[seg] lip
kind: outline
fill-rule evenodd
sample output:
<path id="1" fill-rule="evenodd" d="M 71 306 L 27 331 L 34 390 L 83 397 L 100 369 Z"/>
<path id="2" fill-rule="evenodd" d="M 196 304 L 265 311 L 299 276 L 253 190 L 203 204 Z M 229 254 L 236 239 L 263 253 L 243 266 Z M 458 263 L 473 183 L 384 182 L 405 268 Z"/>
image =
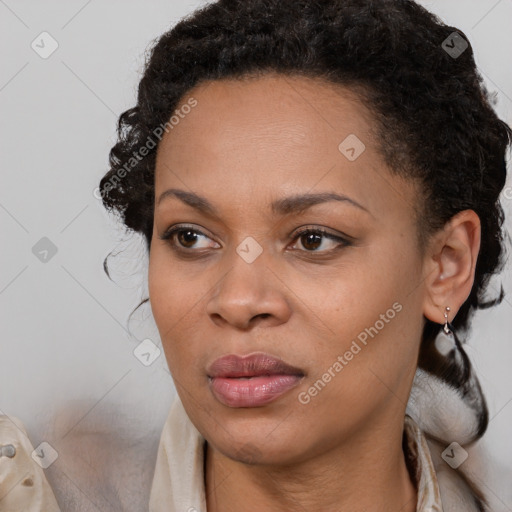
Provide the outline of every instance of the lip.
<path id="1" fill-rule="evenodd" d="M 216 399 L 223 404 L 230 407 L 260 407 L 272 402 L 299 384 L 305 374 L 301 369 L 291 366 L 280 359 L 265 353 L 256 353 L 243 356 L 233 354 L 219 358 L 210 365 L 207 370 L 211 390 Z"/>

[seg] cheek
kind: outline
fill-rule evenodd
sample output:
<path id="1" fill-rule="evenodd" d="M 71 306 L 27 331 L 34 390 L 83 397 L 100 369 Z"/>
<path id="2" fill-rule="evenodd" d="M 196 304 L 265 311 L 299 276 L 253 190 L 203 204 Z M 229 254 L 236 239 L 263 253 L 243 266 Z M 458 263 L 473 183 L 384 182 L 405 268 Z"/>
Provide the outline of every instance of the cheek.
<path id="1" fill-rule="evenodd" d="M 198 301 L 196 287 L 190 285 L 190 272 L 170 257 L 168 248 L 156 246 L 150 253 L 148 276 L 148 286 L 151 305 L 153 314 L 158 327 L 162 328 L 169 327 L 180 322 L 192 308 L 193 303 Z"/>
<path id="2" fill-rule="evenodd" d="M 181 293 L 182 288 L 182 284 L 175 271 L 172 271 L 168 261 L 167 264 L 161 250 L 156 249 L 152 250 L 150 254 L 148 276 L 148 287 L 151 306 L 153 316 L 158 329 L 168 363 L 171 363 L 171 351 L 168 349 L 173 346 L 170 341 L 180 339 L 176 335 L 176 329 L 180 329 L 180 324 L 179 319 L 186 315 L 186 306 L 185 301 Z M 174 347 L 179 347 L 179 344 L 175 344 Z"/>
<path id="3" fill-rule="evenodd" d="M 148 285 L 150 301 L 153 316 L 158 329 L 169 368 L 172 374 L 181 379 L 180 374 L 184 367 L 188 369 L 200 363 L 198 355 L 202 353 L 202 348 L 197 345 L 204 341 L 197 333 L 197 319 L 200 311 L 204 311 L 205 305 L 204 301 L 207 287 L 204 277 L 198 275 L 194 278 L 190 268 L 186 269 L 170 257 L 165 248 L 158 248 L 150 252 L 148 275 Z"/>
<path id="4" fill-rule="evenodd" d="M 158 249 L 152 248 L 150 253 L 148 275 L 148 286 L 150 302 L 153 315 L 158 328 L 160 329 L 171 321 L 171 311 L 174 311 L 173 296 L 172 290 L 176 287 L 176 283 L 173 279 Z"/>
<path id="5" fill-rule="evenodd" d="M 334 379 L 339 381 L 347 379 L 351 388 L 367 389 L 376 383 L 382 373 L 393 387 L 397 386 L 399 378 L 409 371 L 414 360 L 421 331 L 421 289 L 416 282 L 418 273 L 415 255 L 401 252 L 390 246 L 386 248 L 384 243 L 379 253 L 370 251 L 347 271 L 340 272 L 340 277 L 331 280 L 328 290 L 315 307 L 330 332 L 314 352 L 318 363 L 315 369 L 320 375 L 329 370 L 337 375 L 345 375 L 344 379 Z M 338 356 L 342 356 L 341 368 L 339 364 L 333 369 Z"/>

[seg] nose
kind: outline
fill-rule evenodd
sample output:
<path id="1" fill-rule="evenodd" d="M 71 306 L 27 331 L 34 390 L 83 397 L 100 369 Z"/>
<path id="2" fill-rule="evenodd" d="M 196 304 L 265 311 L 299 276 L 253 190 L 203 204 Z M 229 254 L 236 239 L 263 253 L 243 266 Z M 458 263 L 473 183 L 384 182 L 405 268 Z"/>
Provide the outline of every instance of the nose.
<path id="1" fill-rule="evenodd" d="M 287 288 L 278 275 L 267 266 L 263 254 L 250 264 L 245 261 L 236 252 L 230 261 L 231 265 L 228 270 L 220 280 L 207 304 L 207 313 L 215 324 L 222 326 L 228 324 L 242 330 L 247 330 L 262 322 L 269 326 L 277 326 L 287 321 L 291 314 L 291 309 L 285 294 Z"/>

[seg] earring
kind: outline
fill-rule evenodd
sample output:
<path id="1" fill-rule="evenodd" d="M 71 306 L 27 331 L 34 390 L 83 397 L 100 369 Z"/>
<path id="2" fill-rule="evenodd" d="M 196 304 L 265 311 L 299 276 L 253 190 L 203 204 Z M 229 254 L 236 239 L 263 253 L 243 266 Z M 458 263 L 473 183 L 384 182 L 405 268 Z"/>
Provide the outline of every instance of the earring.
<path id="1" fill-rule="evenodd" d="M 444 315 L 445 319 L 445 323 L 443 329 L 446 335 L 452 334 L 452 332 L 448 325 L 449 325 L 448 318 L 448 314 L 446 314 L 450 311 L 450 307 L 447 307 L 446 306 Z"/>

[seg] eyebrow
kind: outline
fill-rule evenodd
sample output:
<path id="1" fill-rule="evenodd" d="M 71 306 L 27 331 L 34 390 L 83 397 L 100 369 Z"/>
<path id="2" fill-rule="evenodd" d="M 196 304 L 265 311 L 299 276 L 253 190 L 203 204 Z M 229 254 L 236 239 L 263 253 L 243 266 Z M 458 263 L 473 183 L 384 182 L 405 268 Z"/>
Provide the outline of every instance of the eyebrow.
<path id="1" fill-rule="evenodd" d="M 273 214 L 282 216 L 294 213 L 300 213 L 310 208 L 315 205 L 331 201 L 346 202 L 370 214 L 369 210 L 359 203 L 346 195 L 328 192 L 316 193 L 300 194 L 276 200 L 271 204 L 271 209 Z M 160 195 L 157 202 L 157 207 L 165 198 L 175 197 L 191 207 L 208 215 L 218 217 L 218 211 L 207 199 L 195 193 L 177 189 L 168 189 Z"/>

